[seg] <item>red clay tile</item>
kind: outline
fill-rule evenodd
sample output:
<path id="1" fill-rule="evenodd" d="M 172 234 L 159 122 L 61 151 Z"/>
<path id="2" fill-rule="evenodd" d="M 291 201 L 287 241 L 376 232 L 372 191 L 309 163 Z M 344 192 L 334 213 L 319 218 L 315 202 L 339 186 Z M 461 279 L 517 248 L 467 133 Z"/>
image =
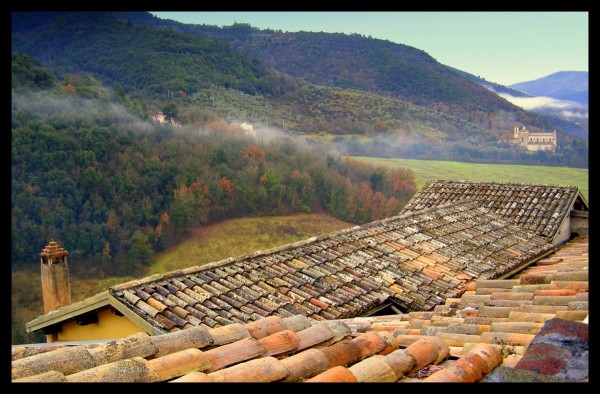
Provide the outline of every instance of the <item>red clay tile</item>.
<path id="1" fill-rule="evenodd" d="M 480 335 L 475 335 L 455 333 L 439 332 L 434 335 L 444 340 L 445 343 L 449 346 L 463 346 L 465 343 L 478 342 L 480 338 Z"/>
<path id="2" fill-rule="evenodd" d="M 171 383 L 179 383 L 206 382 L 208 383 L 213 382 L 213 378 L 210 376 L 202 372 L 192 372 L 175 379 L 168 382 Z"/>
<path id="3" fill-rule="evenodd" d="M 557 311 L 564 311 L 568 310 L 568 306 L 564 305 L 559 306 L 549 305 L 523 305 L 518 308 L 518 311 L 533 313 L 557 313 Z"/>
<path id="4" fill-rule="evenodd" d="M 509 322 L 531 322 L 542 323 L 555 317 L 557 317 L 557 315 L 553 313 L 538 313 L 530 312 L 512 311 L 509 315 Z"/>
<path id="5" fill-rule="evenodd" d="M 355 376 L 346 368 L 342 366 L 337 366 L 330 369 L 319 374 L 312 378 L 304 381 L 307 382 L 319 383 L 336 382 L 358 382 Z"/>
<path id="6" fill-rule="evenodd" d="M 172 331 L 175 327 L 176 329 L 177 324 L 164 316 L 160 314 L 158 314 L 153 318 L 161 324 L 165 326 L 169 331 Z"/>
<path id="7" fill-rule="evenodd" d="M 434 363 L 439 357 L 440 347 L 437 343 L 428 338 L 423 338 L 415 342 L 406 348 L 406 352 L 412 355 L 415 359 L 417 363 L 410 373 L 415 372 L 429 364 Z"/>
<path id="8" fill-rule="evenodd" d="M 391 368 L 394 372 L 396 376 L 396 380 L 400 379 L 410 372 L 417 365 L 417 360 L 409 353 L 404 349 L 399 349 L 385 356 L 385 361 Z"/>
<path id="9" fill-rule="evenodd" d="M 396 381 L 396 375 L 394 371 L 386 361 L 385 356 L 375 355 L 364 360 L 349 367 L 348 370 L 354 375 L 358 382 L 392 382 Z"/>
<path id="10" fill-rule="evenodd" d="M 575 296 L 536 296 L 533 300 L 533 305 L 551 305 L 555 306 L 562 305 L 568 305 L 569 302 L 576 301 Z"/>
<path id="11" fill-rule="evenodd" d="M 368 357 L 381 351 L 387 347 L 387 343 L 384 337 L 380 335 L 375 333 L 370 332 L 368 333 L 362 334 L 356 337 L 353 341 L 359 348 L 361 351 L 361 358 L 363 359 Z"/>
<path id="12" fill-rule="evenodd" d="M 218 346 L 234 342 L 244 338 L 250 338 L 251 336 L 247 329 L 244 325 L 237 323 L 220 327 L 212 329 L 209 331 L 213 338 L 214 346 Z"/>
<path id="13" fill-rule="evenodd" d="M 311 298 L 307 301 L 314 305 L 322 309 L 327 309 L 330 305 L 327 303 L 314 298 Z"/>
<path id="14" fill-rule="evenodd" d="M 228 382 L 241 383 L 245 382 L 252 383 L 263 383 L 277 381 L 285 378 L 288 374 L 286 367 L 280 361 L 273 357 L 266 357 L 249 361 L 215 372 L 208 374 L 215 382 Z"/>
<path id="15" fill-rule="evenodd" d="M 12 383 L 40 383 L 61 382 L 68 382 L 64 374 L 60 372 L 53 371 L 49 371 L 44 373 L 30 376 L 14 380 L 12 380 Z"/>
<path id="16" fill-rule="evenodd" d="M 129 359 L 117 361 L 108 364 L 104 364 L 94 368 L 88 369 L 72 374 L 66 376 L 67 381 L 71 382 L 82 383 L 104 382 L 119 383 L 155 382 L 158 379 L 156 374 L 148 367 L 148 362 L 141 357 L 135 357 Z"/>
<path id="17" fill-rule="evenodd" d="M 535 295 L 533 296 L 572 296 L 577 294 L 578 293 L 574 290 L 570 289 L 558 289 L 554 290 L 535 290 L 533 294 Z"/>
<path id="18" fill-rule="evenodd" d="M 228 366 L 234 364 L 264 355 L 266 350 L 259 341 L 252 338 L 246 338 L 230 344 L 221 346 L 204 352 L 211 365 L 207 372 L 213 372 Z"/>
<path id="19" fill-rule="evenodd" d="M 557 311 L 556 313 L 556 317 L 559 318 L 567 320 L 576 321 L 582 321 L 588 316 L 589 312 L 588 310 L 573 310 L 571 311 Z"/>
<path id="20" fill-rule="evenodd" d="M 182 330 L 176 333 L 171 333 L 167 335 L 157 335 L 150 337 L 151 342 L 155 345 L 158 350 L 159 351 L 150 357 L 154 358 L 161 357 L 168 354 L 191 348 L 203 348 L 212 344 L 213 342 L 213 338 L 206 328 L 199 326 L 184 330 Z"/>
<path id="21" fill-rule="evenodd" d="M 283 321 L 287 329 L 289 329 L 295 332 L 298 332 L 307 328 L 311 327 L 311 320 L 305 316 L 301 315 L 296 315 L 291 317 L 283 318 Z"/>
<path id="22" fill-rule="evenodd" d="M 550 284 L 553 279 L 553 275 L 551 274 L 526 274 L 520 277 L 520 284 L 524 285 L 531 284 Z"/>
<path id="23" fill-rule="evenodd" d="M 589 275 L 588 270 L 584 271 L 563 272 L 559 272 L 551 275 L 551 280 L 560 281 L 588 281 Z"/>
<path id="24" fill-rule="evenodd" d="M 328 369 L 330 366 L 328 358 L 321 350 L 315 349 L 308 349 L 292 356 L 282 359 L 281 362 L 287 369 L 289 373 L 287 377 L 282 381 L 287 382 L 294 382 L 309 378 Z"/>
<path id="25" fill-rule="evenodd" d="M 498 349 L 494 346 L 488 344 L 482 343 L 477 343 L 472 349 L 471 347 L 470 353 L 475 353 L 482 357 L 482 358 L 486 363 L 486 367 L 483 371 L 485 375 L 490 372 L 499 365 L 503 363 L 503 359 L 502 355 Z"/>
<path id="26" fill-rule="evenodd" d="M 484 375 L 483 369 L 487 366 L 486 362 L 479 354 L 473 353 L 469 353 L 448 367 L 438 371 L 423 380 L 425 382 L 465 383 L 475 382 L 481 379 Z"/>
<path id="27" fill-rule="evenodd" d="M 477 317 L 489 317 L 504 318 L 508 318 L 509 314 L 513 309 L 513 307 L 489 306 L 481 306 L 478 312 Z"/>
<path id="28" fill-rule="evenodd" d="M 528 322 L 496 322 L 492 324 L 492 331 L 499 332 L 529 334 L 533 335 L 537 334 L 542 327 L 544 323 Z"/>
<path id="29" fill-rule="evenodd" d="M 210 367 L 210 363 L 205 354 L 200 350 L 192 348 L 174 353 L 148 361 L 148 366 L 157 376 L 158 381 L 165 381 L 185 374 L 191 372 L 204 370 Z"/>
<path id="30" fill-rule="evenodd" d="M 553 280 L 551 283 L 559 288 L 570 289 L 577 291 L 585 291 L 585 292 L 589 291 L 589 283 L 586 281 L 559 281 Z"/>
<path id="31" fill-rule="evenodd" d="M 351 340 L 344 340 L 330 346 L 322 349 L 321 350 L 328 360 L 330 368 L 354 363 L 356 361 L 361 359 L 362 351 L 361 347 Z"/>
<path id="32" fill-rule="evenodd" d="M 335 333 L 325 324 L 316 324 L 311 327 L 301 331 L 297 333 L 300 339 L 300 343 L 298 347 L 298 351 L 305 349 L 324 342 L 334 337 Z"/>
<path id="33" fill-rule="evenodd" d="M 449 345 L 445 342 L 445 340 L 437 336 L 433 336 L 428 338 L 429 340 L 434 342 L 438 345 L 438 349 L 439 353 L 438 358 L 432 363 L 437 364 L 438 364 L 445 360 L 449 357 L 450 353 L 450 349 Z"/>
<path id="34" fill-rule="evenodd" d="M 587 292 L 580 292 L 575 295 L 576 301 L 589 301 L 589 293 Z"/>
<path id="35" fill-rule="evenodd" d="M 290 330 L 283 330 L 258 340 L 266 350 L 266 355 L 269 356 L 277 355 L 298 349 L 298 345 L 301 343 L 301 339 L 299 335 L 294 332 Z"/>
<path id="36" fill-rule="evenodd" d="M 252 322 L 245 325 L 250 335 L 256 339 L 260 339 L 266 337 L 275 333 L 281 331 L 285 330 L 287 328 L 281 317 L 271 316 Z"/>
<path id="37" fill-rule="evenodd" d="M 167 307 L 167 306 L 162 303 L 154 298 L 151 298 L 147 299 L 146 303 L 157 310 L 161 312 L 168 308 Z"/>
<path id="38" fill-rule="evenodd" d="M 498 292 L 496 293 L 492 293 L 490 296 L 490 300 L 532 300 L 533 298 L 533 294 L 529 293 L 522 293 L 502 292 Z"/>
<path id="39" fill-rule="evenodd" d="M 528 346 L 533 339 L 535 335 L 525 334 L 512 333 L 496 332 L 486 332 L 481 335 L 480 342 L 494 344 L 516 345 L 519 346 Z"/>
<path id="40" fill-rule="evenodd" d="M 399 348 L 403 348 L 409 346 L 420 339 L 429 337 L 425 335 L 420 335 L 420 330 L 416 329 L 414 334 L 410 333 L 406 334 L 395 335 L 393 346 Z"/>

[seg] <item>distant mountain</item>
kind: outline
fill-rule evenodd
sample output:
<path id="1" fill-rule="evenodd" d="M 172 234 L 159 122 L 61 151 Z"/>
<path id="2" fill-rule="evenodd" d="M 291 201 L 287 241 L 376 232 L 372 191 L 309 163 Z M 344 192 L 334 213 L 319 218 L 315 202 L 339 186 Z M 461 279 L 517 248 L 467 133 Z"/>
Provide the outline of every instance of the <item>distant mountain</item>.
<path id="1" fill-rule="evenodd" d="M 573 101 L 588 106 L 589 78 L 589 73 L 582 71 L 560 71 L 538 79 L 530 81 L 522 82 L 510 85 L 510 87 L 533 96 L 542 96 L 556 98 L 556 99 Z"/>

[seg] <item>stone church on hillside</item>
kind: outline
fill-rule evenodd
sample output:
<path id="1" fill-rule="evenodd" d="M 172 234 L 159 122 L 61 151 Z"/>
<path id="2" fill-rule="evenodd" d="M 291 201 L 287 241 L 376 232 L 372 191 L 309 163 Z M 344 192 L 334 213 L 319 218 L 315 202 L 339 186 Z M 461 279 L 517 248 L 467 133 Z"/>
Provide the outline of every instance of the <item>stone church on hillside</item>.
<path id="1" fill-rule="evenodd" d="M 524 147 L 530 151 L 538 151 L 542 150 L 555 152 L 557 146 L 556 129 L 552 132 L 531 132 L 523 126 L 520 129 L 519 126 L 515 126 L 514 130 L 513 143 L 514 144 Z"/>

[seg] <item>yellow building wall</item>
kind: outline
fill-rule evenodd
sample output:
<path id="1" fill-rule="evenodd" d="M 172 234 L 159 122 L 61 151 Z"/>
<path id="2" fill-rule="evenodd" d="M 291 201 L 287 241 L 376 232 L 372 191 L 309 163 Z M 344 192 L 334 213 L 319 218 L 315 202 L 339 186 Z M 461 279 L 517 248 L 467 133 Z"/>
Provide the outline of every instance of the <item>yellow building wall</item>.
<path id="1" fill-rule="evenodd" d="M 139 332 L 145 332 L 142 328 L 138 326 L 125 316 L 119 316 L 111 312 L 110 308 L 98 312 L 98 322 L 85 325 L 79 325 L 73 320 L 69 321 L 62 325 L 62 330 L 56 334 L 56 340 L 61 342 L 66 341 L 73 341 L 97 339 L 111 339 L 124 337 Z"/>

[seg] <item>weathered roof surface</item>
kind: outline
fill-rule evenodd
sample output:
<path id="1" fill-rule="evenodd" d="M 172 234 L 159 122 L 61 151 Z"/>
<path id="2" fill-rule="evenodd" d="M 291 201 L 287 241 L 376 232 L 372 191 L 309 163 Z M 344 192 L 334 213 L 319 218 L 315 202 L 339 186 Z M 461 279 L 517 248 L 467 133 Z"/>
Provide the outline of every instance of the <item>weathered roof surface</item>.
<path id="1" fill-rule="evenodd" d="M 481 380 L 501 366 L 504 370 L 518 368 L 520 372 L 512 379 L 539 378 L 540 373 L 527 372 L 521 361 L 529 345 L 544 323 L 565 319 L 579 322 L 587 315 L 588 276 L 588 238 L 582 237 L 570 242 L 513 278 L 505 280 L 481 280 L 473 283 L 472 288 L 459 299 L 452 299 L 430 311 L 411 312 L 405 315 L 377 316 L 328 321 L 315 321 L 300 315 L 284 318 L 273 316 L 245 324 L 235 324 L 209 329 L 199 326 L 167 334 L 151 336 L 141 332 L 113 342 L 96 345 L 45 348 L 40 352 L 28 352 L 26 348 L 13 350 L 12 381 L 113 382 L 370 382 L 472 382 Z M 557 377 L 554 364 L 548 379 L 561 380 Z M 580 381 L 585 374 L 578 370 L 575 379 Z"/>
<path id="2" fill-rule="evenodd" d="M 587 204 L 580 195 L 577 187 L 515 183 L 478 182 L 464 181 L 432 180 L 427 182 L 425 186 L 418 191 L 402 210 L 401 213 L 412 212 L 461 200 L 475 201 L 481 207 L 485 208 L 488 212 L 509 220 L 522 227 L 538 234 L 552 239 L 556 234 L 565 218 L 568 214 L 571 206 L 578 196 L 587 210 Z"/>
<path id="3" fill-rule="evenodd" d="M 444 305 L 436 306 L 433 312 L 411 312 L 403 316 L 402 321 L 369 323 L 364 317 L 345 321 L 354 331 L 367 332 L 375 330 L 391 330 L 399 346 L 406 346 L 424 337 L 435 336 L 443 339 L 450 348 L 451 355 L 460 356 L 467 354 L 476 343 L 489 343 L 502 352 L 504 359 L 503 366 L 516 367 L 545 323 L 553 319 L 586 322 L 589 313 L 588 256 L 588 237 L 577 237 L 548 256 L 509 279 L 499 280 L 478 280 L 473 283 L 461 298 L 447 299 Z"/>
<path id="4" fill-rule="evenodd" d="M 299 315 L 289 318 L 270 317 L 245 325 L 235 324 L 208 330 L 202 327 L 195 327 L 177 332 L 155 336 L 139 333 L 107 344 L 55 348 L 45 352 L 23 357 L 13 351 L 12 382 L 276 382 L 329 382 L 395 382 L 407 376 L 414 376 L 424 369 L 444 362 L 449 356 L 449 347 L 437 337 L 425 338 L 401 349 L 395 342 L 392 335 L 386 332 L 356 333 L 342 322 L 318 322 Z M 487 344 L 481 344 L 471 350 L 461 364 L 461 360 L 454 362 L 455 367 L 466 372 L 472 367 L 466 362 L 476 360 L 481 370 L 479 379 L 501 363 L 502 358 L 495 348 Z M 386 316 L 385 321 L 393 321 L 401 316 Z"/>
<path id="5" fill-rule="evenodd" d="M 545 238 L 526 232 L 509 222 L 487 213 L 473 203 L 455 203 L 450 205 L 397 216 L 275 249 L 199 267 L 193 267 L 122 284 L 111 288 L 110 294 L 144 319 L 165 332 L 196 326 L 211 328 L 234 323 L 246 323 L 270 316 L 288 317 L 299 314 L 318 320 L 347 318 L 357 316 L 391 301 L 408 310 L 428 310 L 465 291 L 465 284 L 473 279 L 497 279 L 552 248 Z"/>

